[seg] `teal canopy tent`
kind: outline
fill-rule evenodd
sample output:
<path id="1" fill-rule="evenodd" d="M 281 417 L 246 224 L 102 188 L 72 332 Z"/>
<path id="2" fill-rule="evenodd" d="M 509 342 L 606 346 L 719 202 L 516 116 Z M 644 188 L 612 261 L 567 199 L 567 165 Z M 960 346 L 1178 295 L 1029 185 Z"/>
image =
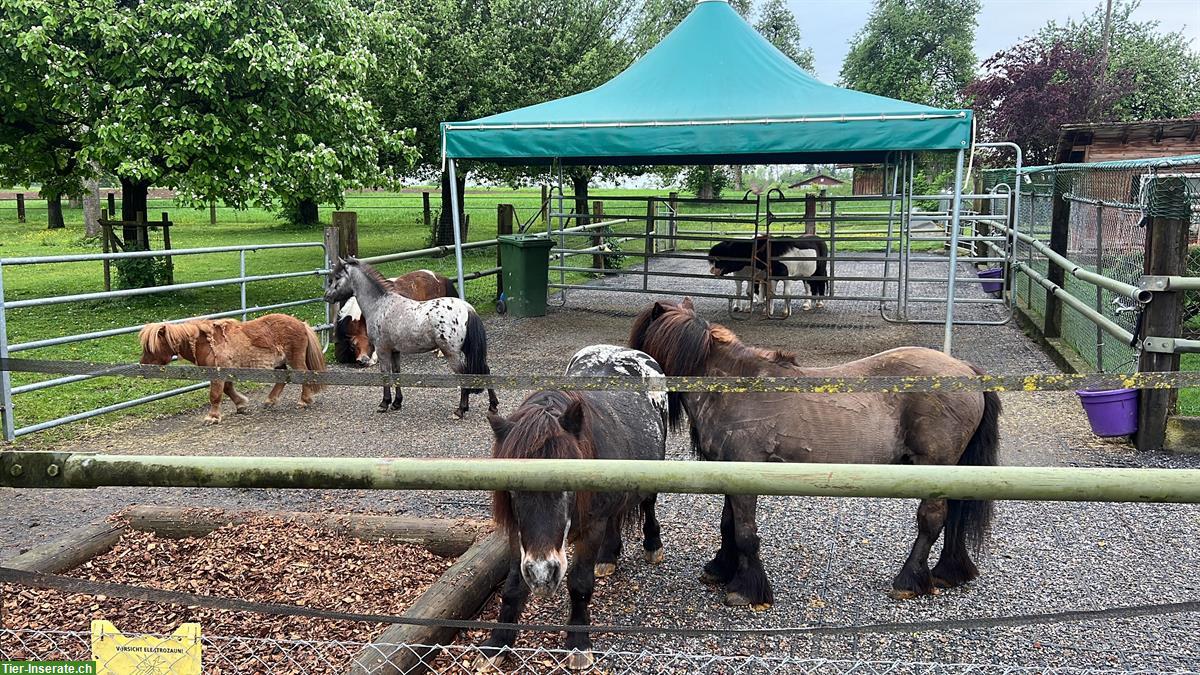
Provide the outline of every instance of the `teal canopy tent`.
<path id="1" fill-rule="evenodd" d="M 831 86 L 812 77 L 761 36 L 723 0 L 700 0 L 690 14 L 654 48 L 616 77 L 591 91 L 475 120 L 441 123 L 443 158 L 450 174 L 460 293 L 464 293 L 455 173 L 457 159 L 524 165 L 564 165 L 754 164 L 761 163 L 876 163 L 892 161 L 918 151 L 954 151 L 958 157 L 952 209 L 949 297 L 953 297 L 964 154 L 972 144 L 972 112 L 940 109 Z M 947 308 L 945 348 L 949 352 L 953 304 Z"/>
<path id="2" fill-rule="evenodd" d="M 445 159 L 473 159 L 522 164 L 546 163 L 556 159 L 567 164 L 687 164 L 702 163 L 879 162 L 891 151 L 965 149 L 970 143 L 971 111 L 934 108 L 831 86 L 812 77 L 761 36 L 723 0 L 703 0 L 664 40 L 622 73 L 597 88 L 579 94 L 467 122 L 442 123 L 443 147 Z"/>

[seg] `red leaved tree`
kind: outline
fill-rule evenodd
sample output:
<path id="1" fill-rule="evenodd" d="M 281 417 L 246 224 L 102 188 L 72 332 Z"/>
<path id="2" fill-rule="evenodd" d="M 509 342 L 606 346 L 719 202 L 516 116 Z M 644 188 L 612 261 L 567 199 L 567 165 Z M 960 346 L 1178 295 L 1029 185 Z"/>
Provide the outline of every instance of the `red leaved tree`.
<path id="1" fill-rule="evenodd" d="M 995 54 L 983 63 L 984 73 L 964 89 L 980 119 L 982 135 L 987 140 L 1016 142 L 1024 149 L 1026 165 L 1052 163 L 1061 125 L 1073 123 L 1112 121 L 1116 102 L 1129 93 L 1133 86 L 1131 75 L 1124 70 L 1103 76 L 1100 58 L 1058 41 L 1047 44 L 1033 38 Z"/>

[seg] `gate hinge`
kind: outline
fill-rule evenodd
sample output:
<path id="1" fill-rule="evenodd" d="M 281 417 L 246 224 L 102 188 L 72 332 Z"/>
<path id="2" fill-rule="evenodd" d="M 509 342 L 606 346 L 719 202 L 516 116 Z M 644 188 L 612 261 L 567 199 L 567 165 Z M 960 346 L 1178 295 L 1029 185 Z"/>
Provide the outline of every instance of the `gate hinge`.
<path id="1" fill-rule="evenodd" d="M 1165 353 L 1170 354 L 1175 353 L 1176 347 L 1176 342 L 1175 338 L 1163 337 L 1147 337 L 1142 340 L 1141 350 L 1154 353 Z"/>
<path id="2" fill-rule="evenodd" d="M 1167 291 L 1170 287 L 1170 277 L 1166 275 L 1143 275 L 1140 279 L 1138 285 L 1140 289 L 1152 291 Z"/>

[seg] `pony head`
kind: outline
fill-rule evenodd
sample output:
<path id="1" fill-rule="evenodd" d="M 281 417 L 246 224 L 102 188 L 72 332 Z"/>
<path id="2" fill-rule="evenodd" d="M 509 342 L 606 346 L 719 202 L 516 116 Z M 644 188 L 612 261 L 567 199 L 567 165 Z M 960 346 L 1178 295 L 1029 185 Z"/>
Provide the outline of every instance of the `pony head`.
<path id="1" fill-rule="evenodd" d="M 750 241 L 723 241 L 713 246 L 709 251 L 708 258 L 711 274 L 718 277 L 737 272 L 746 267 L 749 263 L 748 259 L 752 248 L 755 244 Z"/>
<path id="2" fill-rule="evenodd" d="M 352 297 L 354 293 L 350 278 L 351 274 L 351 268 L 359 265 L 358 261 L 353 258 L 346 260 L 340 258 L 333 264 L 329 278 L 329 284 L 323 298 L 327 303 L 344 302 Z"/>
<path id="3" fill-rule="evenodd" d="M 154 365 L 168 365 L 174 356 L 178 355 L 195 363 L 197 344 L 200 340 L 209 338 L 212 322 L 204 321 L 190 321 L 182 324 L 164 323 L 151 323 L 144 326 L 139 333 L 139 341 L 142 348 L 141 364 Z"/>
<path id="4" fill-rule="evenodd" d="M 590 494 L 579 492 L 498 491 L 493 494 L 493 515 L 498 524 L 507 529 L 519 545 L 521 574 L 533 593 L 541 597 L 551 596 L 560 587 L 567 571 L 567 545 L 573 519 L 577 525 L 587 514 Z M 508 418 L 492 415 L 488 417 L 495 436 L 493 458 L 511 458 L 576 459 L 594 457 L 586 403 L 576 395 L 560 392 L 541 392 L 530 397 Z"/>
<path id="5" fill-rule="evenodd" d="M 695 376 L 703 374 L 713 343 L 713 326 L 697 315 L 691 297 L 685 297 L 679 304 L 659 300 L 641 311 L 634 320 L 628 343 L 629 347 L 646 353 L 659 363 L 667 376 Z M 683 393 L 668 392 L 668 416 L 672 429 L 678 429 L 682 414 Z"/>

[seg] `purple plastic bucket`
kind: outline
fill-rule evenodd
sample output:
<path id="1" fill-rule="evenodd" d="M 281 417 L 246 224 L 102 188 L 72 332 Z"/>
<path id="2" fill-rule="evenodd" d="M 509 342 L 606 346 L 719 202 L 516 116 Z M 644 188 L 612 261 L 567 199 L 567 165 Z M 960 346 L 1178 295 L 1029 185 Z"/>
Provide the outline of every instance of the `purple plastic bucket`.
<path id="1" fill-rule="evenodd" d="M 1133 434 L 1138 429 L 1138 389 L 1119 389 L 1102 391 L 1077 391 L 1094 434 L 1101 437 L 1118 437 Z"/>
<path id="2" fill-rule="evenodd" d="M 977 271 L 977 277 L 984 279 L 1001 279 L 1003 275 L 1003 268 L 991 268 Z M 985 281 L 981 283 L 982 290 L 986 293 L 999 293 L 1003 291 L 1004 285 L 1004 281 Z"/>

